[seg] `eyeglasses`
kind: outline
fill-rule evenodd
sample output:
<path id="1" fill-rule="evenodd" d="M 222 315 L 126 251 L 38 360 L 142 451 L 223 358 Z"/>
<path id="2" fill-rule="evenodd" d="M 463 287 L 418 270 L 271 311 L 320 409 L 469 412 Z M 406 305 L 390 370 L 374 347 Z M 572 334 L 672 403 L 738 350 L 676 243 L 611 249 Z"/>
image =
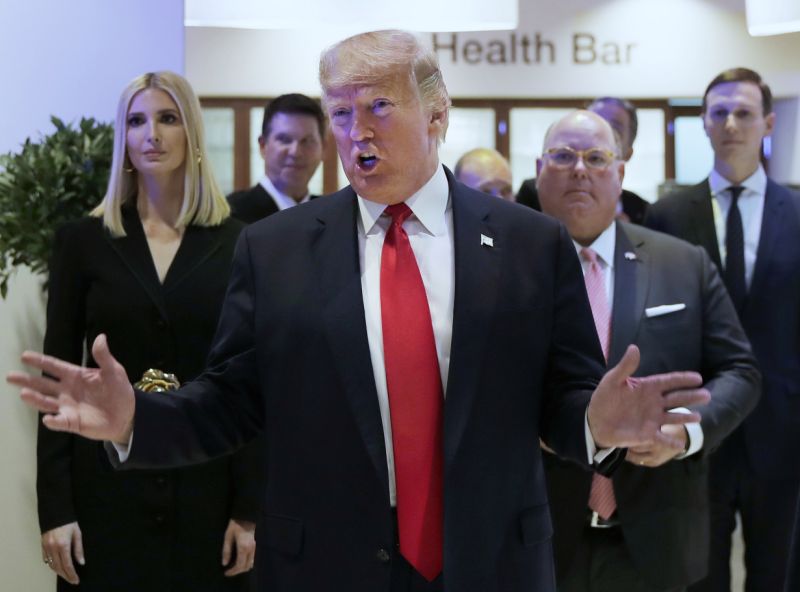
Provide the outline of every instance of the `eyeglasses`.
<path id="1" fill-rule="evenodd" d="M 580 158 L 588 169 L 601 170 L 608 168 L 617 158 L 616 154 L 612 151 L 599 148 L 592 148 L 585 150 L 575 150 L 567 146 L 558 148 L 551 148 L 545 151 L 545 156 L 550 164 L 558 169 L 570 169 L 575 166 Z"/>

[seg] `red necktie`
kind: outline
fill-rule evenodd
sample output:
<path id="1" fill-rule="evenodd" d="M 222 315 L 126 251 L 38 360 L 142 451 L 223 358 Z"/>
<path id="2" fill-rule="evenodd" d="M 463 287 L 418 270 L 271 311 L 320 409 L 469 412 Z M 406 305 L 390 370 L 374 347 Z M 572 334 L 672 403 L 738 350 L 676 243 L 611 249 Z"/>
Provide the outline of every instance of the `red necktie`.
<path id="1" fill-rule="evenodd" d="M 382 249 L 380 287 L 385 368 L 391 417 L 397 496 L 397 509 L 400 552 L 417 571 L 430 582 L 442 571 L 443 534 L 442 487 L 442 444 L 443 392 L 427 296 L 411 245 L 402 224 L 413 213 L 403 202 L 386 208 L 385 213 L 393 218 Z"/>
<path id="2" fill-rule="evenodd" d="M 581 257 L 588 262 L 589 266 L 584 275 L 585 283 L 596 328 L 604 356 L 607 361 L 610 341 L 610 328 L 611 314 L 608 302 L 603 272 L 598 261 L 596 252 L 590 248 L 582 248 Z M 616 503 L 611 479 L 594 472 L 589 499 L 589 508 L 597 513 L 602 519 L 608 519 L 614 512 L 616 508 Z"/>

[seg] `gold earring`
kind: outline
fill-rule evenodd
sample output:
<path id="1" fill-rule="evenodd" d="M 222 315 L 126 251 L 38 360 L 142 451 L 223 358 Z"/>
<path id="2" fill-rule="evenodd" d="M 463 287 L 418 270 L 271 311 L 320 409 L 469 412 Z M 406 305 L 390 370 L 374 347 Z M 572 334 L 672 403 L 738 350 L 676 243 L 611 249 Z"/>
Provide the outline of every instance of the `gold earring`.
<path id="1" fill-rule="evenodd" d="M 196 154 L 197 164 L 200 165 L 202 161 L 202 157 L 200 149 L 196 149 Z"/>
<path id="2" fill-rule="evenodd" d="M 124 159 L 123 166 L 123 171 L 130 174 L 130 173 L 134 173 L 136 170 L 133 166 L 129 159 L 127 155 L 126 155 Z"/>

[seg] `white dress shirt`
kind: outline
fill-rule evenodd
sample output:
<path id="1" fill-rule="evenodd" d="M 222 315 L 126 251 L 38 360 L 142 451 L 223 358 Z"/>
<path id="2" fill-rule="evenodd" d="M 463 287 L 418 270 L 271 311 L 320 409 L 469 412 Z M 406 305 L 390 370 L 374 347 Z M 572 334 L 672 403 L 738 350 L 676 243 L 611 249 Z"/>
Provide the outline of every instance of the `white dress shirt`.
<path id="1" fill-rule="evenodd" d="M 738 207 L 740 211 L 743 226 L 744 236 L 745 278 L 746 286 L 750 287 L 752 280 L 760 237 L 767 183 L 767 177 L 763 168 L 760 164 L 758 169 L 749 177 L 738 185 L 745 187 L 738 200 Z M 709 184 L 713 198 L 712 205 L 715 227 L 721 261 L 724 268 L 726 260 L 726 232 L 727 216 L 732 199 L 729 188 L 734 185 L 713 169 L 709 176 Z"/>
<path id="2" fill-rule="evenodd" d="M 614 270 L 617 224 L 613 221 L 595 240 L 589 247 L 595 251 L 604 278 L 607 300 L 611 309 L 613 322 Z M 702 449 L 704 438 L 703 430 L 700 423 L 684 424 L 689 440 L 689 446 L 686 452 L 682 453 L 675 458 L 679 459 L 686 458 Z M 583 246 L 573 240 L 575 247 L 578 253 L 584 275 L 588 271 L 590 263 L 579 256 Z M 600 462 L 610 451 L 601 450 L 592 456 L 596 462 Z M 687 408 L 675 408 L 670 412 L 679 413 L 690 413 Z M 590 443 L 590 438 L 587 437 L 587 447 Z"/>
<path id="3" fill-rule="evenodd" d="M 276 188 L 269 178 L 266 174 L 259 182 L 259 183 L 267 192 L 272 198 L 277 207 L 281 211 L 302 203 L 308 202 L 310 198 L 310 194 L 308 193 L 298 202 L 293 198 L 285 194 Z"/>
<path id="4" fill-rule="evenodd" d="M 404 203 L 414 212 L 403 224 L 419 267 L 428 300 L 443 390 L 446 391 L 450 356 L 454 294 L 454 256 L 452 206 L 449 199 L 449 186 L 442 166 L 437 166 L 437 170 L 428 182 Z M 358 238 L 362 288 L 369 348 L 383 427 L 388 468 L 390 501 L 392 506 L 396 506 L 396 492 L 391 421 L 384 360 L 380 292 L 380 272 L 383 243 L 392 218 L 382 214 L 387 205 L 369 201 L 359 196 Z"/>

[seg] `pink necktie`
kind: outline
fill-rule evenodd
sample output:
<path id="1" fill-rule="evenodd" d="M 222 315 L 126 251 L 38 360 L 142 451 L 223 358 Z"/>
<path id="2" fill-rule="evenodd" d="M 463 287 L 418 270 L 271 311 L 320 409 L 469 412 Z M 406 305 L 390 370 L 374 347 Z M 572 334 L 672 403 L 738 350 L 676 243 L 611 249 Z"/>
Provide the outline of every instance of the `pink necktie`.
<path id="1" fill-rule="evenodd" d="M 400 552 L 422 576 L 431 581 L 442 571 L 443 539 L 443 495 L 442 472 L 443 391 L 428 301 L 418 266 L 407 235 L 401 224 L 413 213 L 403 202 L 386 208 L 385 212 L 393 218 L 387 231 L 382 251 L 380 285 L 384 355 L 391 419 L 397 493 L 397 510 Z"/>
<path id="2" fill-rule="evenodd" d="M 607 361 L 608 357 L 610 339 L 611 313 L 608 301 L 603 272 L 598 261 L 596 252 L 590 248 L 583 248 L 580 253 L 583 260 L 590 264 L 584 275 L 584 279 L 597 332 L 604 356 Z M 616 503 L 611 479 L 594 472 L 589 499 L 589 508 L 597 513 L 602 519 L 608 519 L 616 509 Z"/>

